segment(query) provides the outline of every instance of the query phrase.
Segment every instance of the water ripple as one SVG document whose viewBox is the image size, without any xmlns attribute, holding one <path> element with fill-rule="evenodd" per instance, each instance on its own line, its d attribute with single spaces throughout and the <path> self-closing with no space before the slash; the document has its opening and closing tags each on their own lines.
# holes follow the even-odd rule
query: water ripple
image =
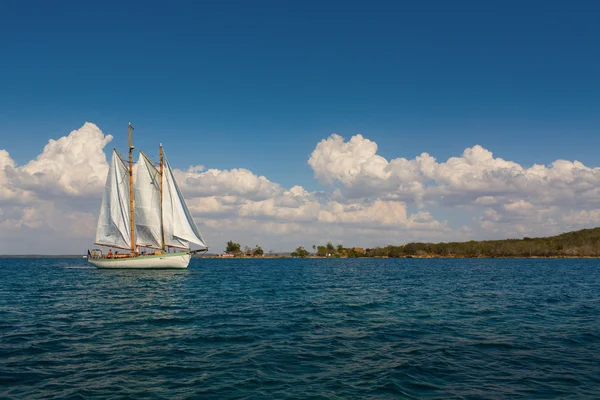
<svg viewBox="0 0 600 400">
<path fill-rule="evenodd" d="M 600 398 L 600 264 L 595 260 L 296 260 L 194 260 L 188 271 L 106 271 L 87 268 L 85 260 L 29 259 L 0 259 L 3 276 L 0 286 L 0 398 L 145 398 L 166 399 L 189 398 L 311 398 L 334 399 L 365 398 L 454 399 L 517 398 Z"/>
</svg>

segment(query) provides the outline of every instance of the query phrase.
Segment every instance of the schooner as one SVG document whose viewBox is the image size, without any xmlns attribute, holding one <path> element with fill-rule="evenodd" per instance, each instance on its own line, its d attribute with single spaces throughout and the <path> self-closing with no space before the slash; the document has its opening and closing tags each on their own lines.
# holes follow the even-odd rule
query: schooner
<svg viewBox="0 0 600 400">
<path fill-rule="evenodd" d="M 158 169 L 142 151 L 134 169 L 132 134 L 133 128 L 130 123 L 128 127 L 129 145 L 129 158 L 127 163 L 114 148 L 108 171 L 96 233 L 95 244 L 111 248 L 106 256 L 101 250 L 95 249 L 91 254 L 88 250 L 88 262 L 98 268 L 187 268 L 192 254 L 207 251 L 208 247 L 193 219 L 175 179 L 170 165 L 161 145 L 159 154 L 160 160 Z M 190 250 L 190 242 L 201 248 L 194 250 Z M 112 253 L 113 249 L 126 250 L 120 253 L 116 250 Z"/>
</svg>

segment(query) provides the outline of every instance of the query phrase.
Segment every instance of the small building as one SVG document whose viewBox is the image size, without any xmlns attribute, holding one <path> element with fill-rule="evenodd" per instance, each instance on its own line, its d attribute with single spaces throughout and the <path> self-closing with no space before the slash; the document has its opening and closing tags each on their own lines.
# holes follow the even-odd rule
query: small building
<svg viewBox="0 0 600 400">
<path fill-rule="evenodd" d="M 353 252 L 360 254 L 365 254 L 365 252 L 364 248 L 356 247 L 354 247 L 352 248 Z"/>
</svg>

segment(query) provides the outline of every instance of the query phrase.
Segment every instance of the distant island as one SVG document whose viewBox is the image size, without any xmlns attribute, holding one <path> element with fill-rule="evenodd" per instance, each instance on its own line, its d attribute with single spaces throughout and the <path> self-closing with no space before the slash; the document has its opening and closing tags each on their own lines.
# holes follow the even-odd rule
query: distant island
<svg viewBox="0 0 600 400">
<path fill-rule="evenodd" d="M 480 258 L 515 257 L 600 257 L 600 228 L 595 228 L 574 231 L 548 237 L 477 241 L 438 243 L 411 242 L 404 245 L 370 248 L 334 246 L 330 243 L 324 246 L 312 245 L 313 253 L 301 246 L 289 255 L 274 254 L 271 250 L 267 256 L 258 245 L 253 249 L 246 247 L 242 252 L 239 244 L 232 241 L 228 241 L 225 253 L 215 257 L 263 258 L 270 257 L 328 258 L 347 258 L 370 257 L 397 258 Z"/>
<path fill-rule="evenodd" d="M 500 257 L 600 257 L 600 227 L 569 232 L 554 236 L 537 238 L 531 238 L 477 241 L 438 243 L 411 243 L 401 246 L 389 246 L 381 248 L 367 249 L 364 255 L 372 257 L 382 256 L 393 257 L 443 257 L 470 258 L 483 257 L 487 258 Z"/>
<path fill-rule="evenodd" d="M 81 255 L 74 255 L 70 254 L 60 255 L 55 255 L 33 254 L 0 254 L 0 258 L 80 258 L 83 256 Z"/>
</svg>

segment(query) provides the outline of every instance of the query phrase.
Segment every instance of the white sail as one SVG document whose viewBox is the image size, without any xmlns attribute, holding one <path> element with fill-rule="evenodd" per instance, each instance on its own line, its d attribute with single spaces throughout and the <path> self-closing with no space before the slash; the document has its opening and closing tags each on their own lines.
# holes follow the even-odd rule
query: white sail
<svg viewBox="0 0 600 400">
<path fill-rule="evenodd" d="M 134 184 L 135 212 L 136 245 L 148 247 L 161 248 L 162 246 L 161 232 L 162 224 L 161 220 L 160 187 L 160 173 L 142 152 L 137 164 L 136 177 Z"/>
<path fill-rule="evenodd" d="M 189 248 L 188 242 L 194 243 L 203 247 L 208 248 L 189 210 L 175 180 L 170 166 L 165 155 L 164 159 L 163 182 L 163 220 L 165 239 L 165 244 L 171 246 Z"/>
<path fill-rule="evenodd" d="M 96 234 L 95 243 L 127 249 L 131 248 L 130 227 L 130 214 L 129 203 L 130 197 L 129 188 L 129 171 L 127 166 L 123 162 L 115 150 L 113 153 L 105 186 Z"/>
</svg>

